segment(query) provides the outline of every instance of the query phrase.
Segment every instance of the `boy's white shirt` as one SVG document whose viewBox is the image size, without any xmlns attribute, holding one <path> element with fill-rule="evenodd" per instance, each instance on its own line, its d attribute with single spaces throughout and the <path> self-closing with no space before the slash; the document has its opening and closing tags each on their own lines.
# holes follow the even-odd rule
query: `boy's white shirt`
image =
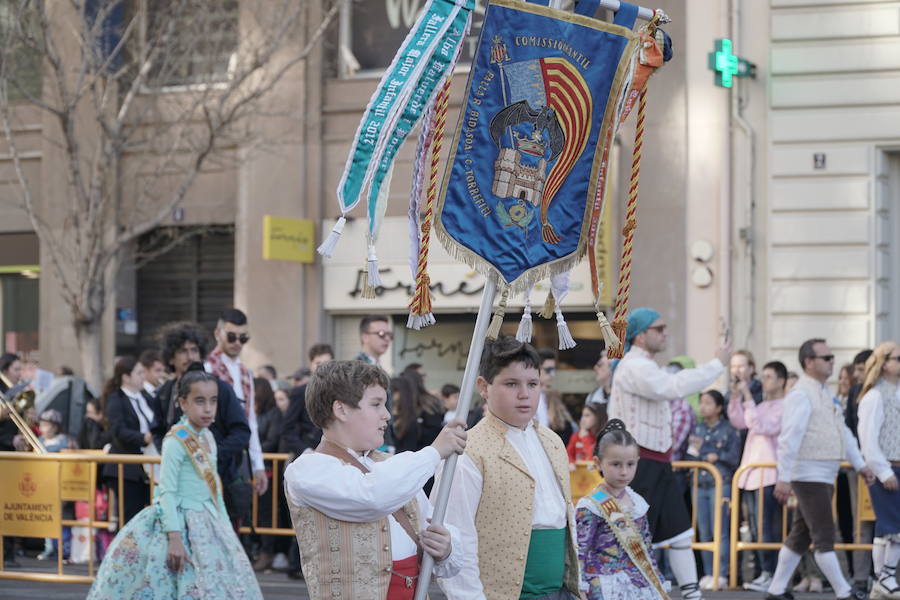
<svg viewBox="0 0 900 600">
<path fill-rule="evenodd" d="M 460 532 L 461 568 L 458 574 L 440 581 L 439 585 L 449 600 L 481 600 L 485 598 L 478 562 L 478 540 L 475 520 L 483 488 L 482 474 L 471 458 L 464 454 L 459 459 L 451 488 L 445 522 L 456 527 Z M 566 501 L 563 496 L 551 464 L 531 422 L 525 430 L 508 426 L 505 437 L 519 454 L 536 483 L 532 519 L 532 529 L 561 529 L 568 526 Z M 442 468 L 436 476 L 433 493 L 439 489 Z"/>
<path fill-rule="evenodd" d="M 416 545 L 391 514 L 404 506 L 415 496 L 419 505 L 420 531 L 429 525 L 426 520 L 432 516 L 432 506 L 421 488 L 433 474 L 441 459 L 437 450 L 430 446 L 416 452 L 402 452 L 383 461 L 374 461 L 367 455 L 360 455 L 350 450 L 371 472 L 365 474 L 355 467 L 344 463 L 332 456 L 316 452 L 305 453 L 292 462 L 285 471 L 285 493 L 296 506 L 313 508 L 331 518 L 352 522 L 366 523 L 388 518 L 390 528 L 392 560 L 401 560 L 416 554 Z M 447 526 L 451 534 L 452 553 L 445 560 L 435 562 L 434 577 L 447 577 L 457 573 L 461 565 L 460 536 L 454 527 Z"/>
</svg>

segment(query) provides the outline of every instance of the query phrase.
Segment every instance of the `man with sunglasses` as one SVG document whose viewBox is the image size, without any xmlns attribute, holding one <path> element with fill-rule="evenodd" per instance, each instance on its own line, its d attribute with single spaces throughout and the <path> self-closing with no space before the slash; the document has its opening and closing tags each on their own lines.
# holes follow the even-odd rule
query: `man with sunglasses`
<svg viewBox="0 0 900 600">
<path fill-rule="evenodd" d="M 845 423 L 841 404 L 826 384 L 833 371 L 835 357 L 824 339 L 814 338 L 804 342 L 799 349 L 799 360 L 803 374 L 785 398 L 781 430 L 778 441 L 778 467 L 774 495 L 783 504 L 793 492 L 798 506 L 788 537 L 779 552 L 777 566 L 766 596 L 766 600 L 793 600 L 786 590 L 789 580 L 812 541 L 816 563 L 831 585 L 838 600 L 865 599 L 865 590 L 853 590 L 843 575 L 834 547 L 835 525 L 832 509 L 834 484 L 842 460 L 847 459 L 870 486 L 875 480 L 874 474 L 865 464 L 856 439 Z"/>
<path fill-rule="evenodd" d="M 359 328 L 361 351 L 354 359 L 380 366 L 381 358 L 389 349 L 394 336 L 389 321 L 388 317 L 380 315 L 367 315 L 361 319 Z"/>
<path fill-rule="evenodd" d="M 250 340 L 248 321 L 245 313 L 235 308 L 230 308 L 223 311 L 218 320 L 214 335 L 217 345 L 206 358 L 206 369 L 231 386 L 243 409 L 251 431 L 248 452 L 253 475 L 253 486 L 260 497 L 267 491 L 268 484 L 258 431 L 258 423 L 254 405 L 254 394 L 253 373 L 241 362 L 240 355 L 243 349 Z"/>
<path fill-rule="evenodd" d="M 383 315 L 365 315 L 360 321 L 359 330 L 361 350 L 354 359 L 374 365 L 381 366 L 381 357 L 387 353 L 394 336 L 388 317 Z M 393 452 L 394 443 L 391 419 L 385 432 L 384 443 L 378 450 Z M 388 389 L 386 408 L 392 415 L 392 405 L 390 392 Z"/>
<path fill-rule="evenodd" d="M 650 504 L 647 516 L 654 547 L 668 546 L 666 557 L 679 586 L 683 600 L 696 600 L 701 598 L 691 541 L 693 534 L 690 514 L 686 506 L 682 489 L 672 469 L 673 437 L 671 400 L 703 391 L 723 374 L 731 353 L 731 343 L 727 338 L 712 360 L 695 368 L 684 369 L 671 373 L 655 362 L 655 356 L 666 348 L 667 326 L 659 312 L 649 308 L 637 308 L 629 314 L 625 343 L 625 356 L 615 367 L 608 411 L 609 417 L 622 419 L 639 444 L 640 459 L 631 487 Z"/>
</svg>

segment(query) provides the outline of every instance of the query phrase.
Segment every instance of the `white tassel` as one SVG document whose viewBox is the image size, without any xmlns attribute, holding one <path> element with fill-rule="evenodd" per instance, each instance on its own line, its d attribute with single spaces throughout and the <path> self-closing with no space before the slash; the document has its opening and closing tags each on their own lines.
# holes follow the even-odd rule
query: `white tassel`
<svg viewBox="0 0 900 600">
<path fill-rule="evenodd" d="M 336 222 L 331 232 L 318 248 L 317 250 L 319 254 L 330 258 L 332 255 L 340 238 L 346 222 L 345 216 L 341 216 Z"/>
<path fill-rule="evenodd" d="M 431 325 L 435 324 L 436 320 L 432 313 L 428 313 L 424 315 L 417 315 L 410 313 L 407 324 L 407 328 L 416 330 L 420 330 Z"/>
<path fill-rule="evenodd" d="M 559 350 L 566 350 L 576 347 L 576 343 L 565 321 L 561 310 L 557 310 L 556 312 L 559 343 Z"/>
<path fill-rule="evenodd" d="M 515 336 L 518 341 L 525 343 L 530 343 L 532 338 L 533 328 L 533 321 L 529 305 L 528 307 L 526 305 Z"/>
<path fill-rule="evenodd" d="M 368 285 L 374 288 L 382 285 L 379 273 L 378 261 L 374 245 L 368 245 L 368 252 L 367 265 Z"/>
</svg>

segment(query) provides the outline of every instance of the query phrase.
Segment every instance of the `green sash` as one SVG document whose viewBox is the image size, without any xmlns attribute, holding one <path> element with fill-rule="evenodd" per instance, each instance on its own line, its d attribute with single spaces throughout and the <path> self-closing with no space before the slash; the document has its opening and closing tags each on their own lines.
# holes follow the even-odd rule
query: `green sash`
<svg viewBox="0 0 900 600">
<path fill-rule="evenodd" d="M 533 529 L 531 533 L 525 570 L 523 586 L 520 595 L 520 599 L 538 598 L 560 590 L 564 585 L 567 528 L 560 529 Z"/>
</svg>

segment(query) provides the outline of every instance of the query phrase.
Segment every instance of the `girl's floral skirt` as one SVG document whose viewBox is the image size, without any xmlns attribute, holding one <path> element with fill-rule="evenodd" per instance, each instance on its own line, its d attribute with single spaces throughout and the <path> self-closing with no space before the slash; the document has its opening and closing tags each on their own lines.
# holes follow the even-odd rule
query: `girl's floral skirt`
<svg viewBox="0 0 900 600">
<path fill-rule="evenodd" d="M 185 528 L 182 532 L 182 539 L 189 559 L 181 573 L 174 573 L 167 568 L 168 538 L 162 527 L 160 509 L 155 503 L 141 511 L 120 531 L 109 547 L 86 600 L 192 600 L 225 599 L 262 600 L 262 594 L 246 555 L 230 525 L 215 518 L 207 511 L 183 510 Z"/>
</svg>

